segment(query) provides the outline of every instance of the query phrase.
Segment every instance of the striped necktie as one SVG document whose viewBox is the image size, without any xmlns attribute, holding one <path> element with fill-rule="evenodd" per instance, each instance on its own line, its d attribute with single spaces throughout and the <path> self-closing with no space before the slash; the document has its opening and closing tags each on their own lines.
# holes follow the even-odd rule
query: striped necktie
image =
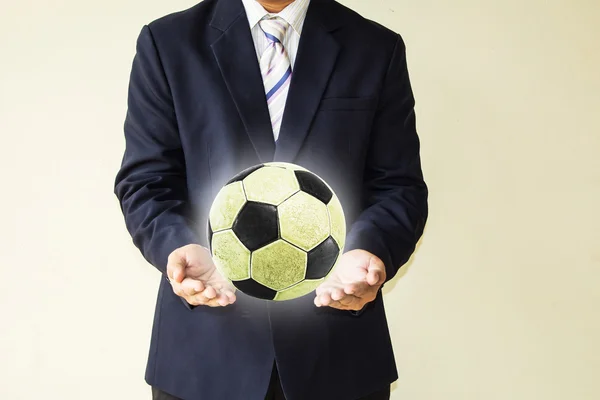
<svg viewBox="0 0 600 400">
<path fill-rule="evenodd" d="M 290 62 L 286 51 L 283 46 L 283 39 L 289 24 L 282 19 L 277 17 L 272 19 L 265 19 L 260 21 L 259 24 L 267 39 L 269 44 L 263 53 L 260 60 L 260 65 L 274 137 L 276 142 L 278 139 L 283 115 L 291 78 L 292 71 Z"/>
</svg>

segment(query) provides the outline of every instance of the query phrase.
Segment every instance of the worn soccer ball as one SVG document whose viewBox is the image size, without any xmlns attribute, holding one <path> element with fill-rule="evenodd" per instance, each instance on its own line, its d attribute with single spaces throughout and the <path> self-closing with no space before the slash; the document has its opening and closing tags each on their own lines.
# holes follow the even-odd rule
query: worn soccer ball
<svg viewBox="0 0 600 400">
<path fill-rule="evenodd" d="M 220 273 L 243 293 L 261 299 L 280 301 L 301 297 L 313 291 L 333 270 L 343 249 L 346 236 L 346 225 L 341 203 L 329 185 L 315 174 L 297 165 L 286 163 L 266 163 L 246 169 L 234 177 L 219 191 L 210 209 L 208 227 L 209 246 L 216 266 Z"/>
</svg>

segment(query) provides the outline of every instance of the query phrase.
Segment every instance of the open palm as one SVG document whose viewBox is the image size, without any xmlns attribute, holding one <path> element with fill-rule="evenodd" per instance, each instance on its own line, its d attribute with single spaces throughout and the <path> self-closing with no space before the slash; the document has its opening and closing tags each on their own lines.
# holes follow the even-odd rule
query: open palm
<svg viewBox="0 0 600 400">
<path fill-rule="evenodd" d="M 320 306 L 328 306 L 339 309 L 348 310 L 359 310 L 363 308 L 365 304 L 374 300 L 379 289 L 385 280 L 386 276 L 384 264 L 378 257 L 364 250 L 353 250 L 342 255 L 338 264 L 334 270 L 326 280 L 317 288 L 315 301 L 315 305 Z"/>
<path fill-rule="evenodd" d="M 222 276 L 213 263 L 210 266 L 194 265 L 187 266 L 185 271 L 186 277 L 199 282 L 200 283 L 198 291 L 202 291 L 201 286 L 204 286 L 204 290 L 211 288 L 219 292 L 226 290 L 235 290 L 233 286 Z"/>
<path fill-rule="evenodd" d="M 183 298 L 191 305 L 225 306 L 231 304 L 235 301 L 235 289 L 228 280 L 223 277 L 216 268 L 209 251 L 205 248 L 198 245 L 188 245 L 174 251 L 169 258 L 167 272 L 175 293 Z"/>
</svg>

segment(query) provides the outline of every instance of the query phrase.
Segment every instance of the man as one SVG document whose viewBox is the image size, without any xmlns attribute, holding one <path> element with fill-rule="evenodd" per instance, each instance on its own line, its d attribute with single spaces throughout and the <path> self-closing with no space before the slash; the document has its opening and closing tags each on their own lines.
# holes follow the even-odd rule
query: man
<svg viewBox="0 0 600 400">
<path fill-rule="evenodd" d="M 159 288 L 146 379 L 153 389 L 153 399 L 216 400 L 324 400 L 389 399 L 390 383 L 398 378 L 380 289 L 410 257 L 423 231 L 427 215 L 427 189 L 422 176 L 412 94 L 405 57 L 405 46 L 400 36 L 331 0 L 206 0 L 192 8 L 154 21 L 141 30 L 133 63 L 125 128 L 126 150 L 115 188 L 129 231 L 145 258 L 164 275 Z M 244 168 L 270 161 L 292 162 L 311 170 L 329 182 L 342 202 L 349 227 L 345 251 L 331 277 L 312 295 L 285 302 L 266 302 L 237 292 L 218 274 L 207 249 L 206 224 L 211 201 L 225 182 Z"/>
</svg>

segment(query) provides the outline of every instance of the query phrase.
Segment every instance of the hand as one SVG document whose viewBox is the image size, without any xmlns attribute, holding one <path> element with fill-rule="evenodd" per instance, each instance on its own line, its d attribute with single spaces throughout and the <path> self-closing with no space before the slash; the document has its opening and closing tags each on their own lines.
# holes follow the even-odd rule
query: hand
<svg viewBox="0 0 600 400">
<path fill-rule="evenodd" d="M 212 307 L 226 306 L 235 302 L 235 289 L 217 270 L 208 249 L 198 245 L 191 244 L 175 250 L 168 256 L 167 274 L 174 292 L 193 306 L 205 305 Z"/>
<path fill-rule="evenodd" d="M 385 282 L 386 276 L 385 266 L 378 257 L 364 250 L 352 250 L 342 255 L 338 264 L 328 278 L 317 288 L 314 302 L 317 307 L 327 306 L 342 310 L 360 310 L 368 303 L 374 300 L 381 286 Z"/>
</svg>

